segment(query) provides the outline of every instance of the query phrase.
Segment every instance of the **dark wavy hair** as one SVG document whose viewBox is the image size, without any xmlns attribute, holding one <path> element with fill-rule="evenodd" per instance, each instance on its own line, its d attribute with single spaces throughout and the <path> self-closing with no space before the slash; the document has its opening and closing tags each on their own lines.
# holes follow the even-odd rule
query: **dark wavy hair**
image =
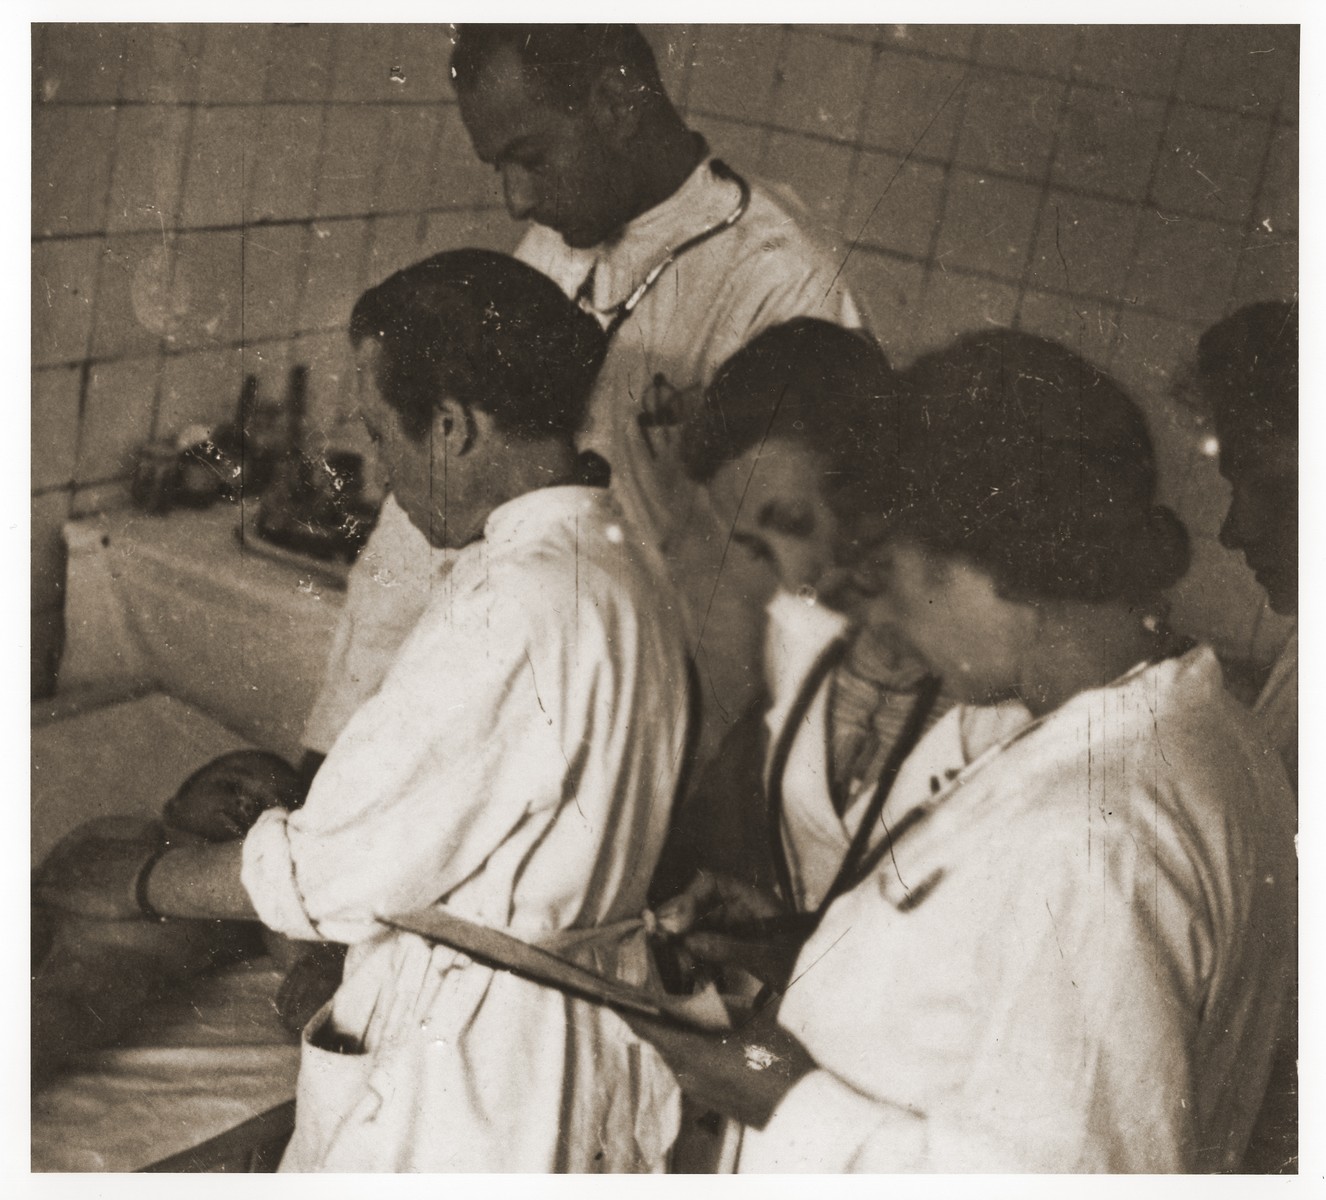
<svg viewBox="0 0 1326 1200">
<path fill-rule="evenodd" d="M 733 461 L 768 438 L 795 441 L 816 453 L 824 464 L 823 491 L 830 507 L 839 517 L 854 518 L 864 504 L 870 503 L 875 478 L 886 466 L 895 438 L 895 410 L 900 384 L 882 349 L 868 334 L 812 318 L 799 318 L 764 330 L 730 357 L 719 369 L 683 432 L 682 457 L 687 474 L 696 482 L 707 483 L 725 463 Z"/>
<path fill-rule="evenodd" d="M 489 413 L 499 429 L 516 439 L 556 438 L 570 443 L 579 431 L 606 348 L 606 338 L 595 320 L 577 307 L 547 276 L 507 255 L 477 248 L 443 252 L 406 268 L 365 292 L 354 306 L 349 333 L 355 345 L 374 338 L 381 346 L 376 379 L 383 401 L 398 413 L 406 434 L 419 442 L 428 435 L 438 401 L 449 395 L 468 412 L 475 409 Z"/>
<path fill-rule="evenodd" d="M 541 96 L 551 102 L 572 107 L 582 104 L 604 71 L 628 70 L 636 85 L 657 96 L 665 96 L 653 51 L 636 25 L 623 24 L 459 24 L 451 60 L 451 75 L 458 92 L 471 88 L 483 66 L 500 48 L 511 47 L 521 60 L 527 82 Z"/>
<path fill-rule="evenodd" d="M 1059 343 L 1029 334 L 1004 330 L 974 333 L 917 360 L 905 374 L 910 398 L 903 415 L 901 467 L 893 478 L 891 528 L 934 550 L 964 556 L 992 575 L 1001 593 L 1013 599 L 1146 600 L 1177 582 L 1188 568 L 1190 546 L 1184 525 L 1170 509 L 1155 502 L 1157 479 L 1153 448 L 1142 411 L 1114 380 Z"/>
</svg>

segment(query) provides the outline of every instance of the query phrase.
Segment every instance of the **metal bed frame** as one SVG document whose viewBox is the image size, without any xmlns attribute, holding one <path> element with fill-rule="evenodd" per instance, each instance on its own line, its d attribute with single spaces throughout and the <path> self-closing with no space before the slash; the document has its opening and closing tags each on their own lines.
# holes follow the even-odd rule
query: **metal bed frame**
<svg viewBox="0 0 1326 1200">
<path fill-rule="evenodd" d="M 195 1146 L 142 1168 L 139 1173 L 274 1173 L 293 1131 L 295 1102 L 290 1100 L 261 1113 L 238 1125 Z"/>
</svg>

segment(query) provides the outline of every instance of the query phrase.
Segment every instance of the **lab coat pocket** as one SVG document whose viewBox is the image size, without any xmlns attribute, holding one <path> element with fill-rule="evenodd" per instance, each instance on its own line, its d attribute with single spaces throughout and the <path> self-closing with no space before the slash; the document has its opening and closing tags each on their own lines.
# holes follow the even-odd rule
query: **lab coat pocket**
<svg viewBox="0 0 1326 1200">
<path fill-rule="evenodd" d="M 381 1103 L 379 1095 L 368 1085 L 372 1059 L 368 1053 L 335 1048 L 346 1043 L 346 1035 L 332 1028 L 332 1004 L 329 1000 L 308 1023 L 303 1032 L 296 1098 L 296 1128 L 281 1170 L 307 1171 L 328 1169 L 332 1150 L 350 1129 L 372 1119 Z"/>
</svg>

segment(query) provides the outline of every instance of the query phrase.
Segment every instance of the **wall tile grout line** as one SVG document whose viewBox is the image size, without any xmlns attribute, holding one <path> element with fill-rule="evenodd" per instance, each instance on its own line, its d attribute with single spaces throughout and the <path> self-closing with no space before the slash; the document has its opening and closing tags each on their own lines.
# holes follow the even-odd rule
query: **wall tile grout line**
<svg viewBox="0 0 1326 1200">
<path fill-rule="evenodd" d="M 197 346 L 167 347 L 146 352 L 69 359 L 34 365 L 34 372 L 54 372 L 78 367 L 85 363 L 91 365 L 162 358 L 167 360 L 191 357 L 197 353 L 240 348 L 242 342 L 236 340 Z M 923 266 L 932 260 L 862 242 L 857 253 L 907 264 Z M 956 277 L 1010 286 L 1013 280 L 996 272 L 968 266 L 945 267 L 945 273 Z M 1113 303 L 1112 298 L 1106 295 L 1062 288 L 1047 284 L 1033 289 L 1064 300 L 1079 300 L 1094 303 Z M 1205 322 L 1194 318 L 1177 317 L 1170 311 L 1141 303 L 1129 305 L 1129 311 L 1200 328 L 1205 327 Z M 330 336 L 344 331 L 340 325 L 297 325 L 292 336 L 299 338 Z M 279 345 L 291 341 L 290 336 L 282 334 L 251 338 L 245 343 L 250 347 Z"/>
<path fill-rule="evenodd" d="M 1207 475 L 1186 468 L 1164 381 L 1214 309 L 1296 291 L 1297 41 L 1282 29 L 1257 42 L 1282 52 L 1251 59 L 1217 27 L 976 26 L 908 29 L 788 25 L 740 27 L 689 24 L 646 28 L 677 106 L 740 169 L 801 190 L 829 241 L 851 251 L 844 273 L 898 365 L 988 317 L 1062 338 L 1120 377 L 1164 426 L 1170 486 L 1199 513 L 1193 542 L 1208 548 L 1189 601 L 1220 618 L 1207 596 L 1226 586 L 1242 596 L 1228 611 L 1253 612 L 1243 566 L 1214 545 Z M 35 24 L 31 27 L 34 158 L 32 404 L 42 430 L 33 449 L 33 605 L 53 614 L 56 518 L 126 502 L 131 446 L 232 409 L 240 377 L 253 372 L 273 400 L 290 362 L 310 364 L 310 421 L 330 433 L 344 414 L 344 312 L 365 281 L 436 250 L 473 241 L 511 249 L 519 231 L 466 153 L 454 94 L 427 66 L 447 51 L 443 26 L 401 26 L 373 33 L 375 52 L 404 63 L 410 86 L 391 85 L 366 57 L 353 26 Z M 907 129 L 959 83 L 927 140 L 908 155 Z M 1065 235 L 1069 277 L 1055 265 L 1051 222 L 1056 204 L 1078 221 Z M 1213 198 L 1165 147 L 1180 144 L 1226 192 Z M 1231 625 L 1224 635 L 1240 651 L 1275 635 L 1270 619 L 1259 633 Z M 899 166 L 876 221 L 863 218 Z M 978 240 L 1003 219 L 1009 225 L 987 245 Z"/>
<path fill-rule="evenodd" d="M 180 233 L 201 234 L 305 224 L 361 221 L 373 218 L 389 219 L 400 216 L 468 213 L 497 210 L 500 206 L 488 204 L 463 204 L 415 210 L 368 211 L 321 216 L 261 218 L 244 224 L 181 226 Z M 1115 193 L 1055 181 L 1051 189 L 1076 198 L 1119 204 L 1126 204 L 1175 217 L 1207 223 L 1241 233 L 1247 230 L 1246 219 L 1233 219 L 1160 204 L 1150 199 L 1128 201 Z M 144 230 L 107 231 L 93 230 L 74 233 L 38 234 L 30 238 L 33 245 L 55 242 L 73 242 L 97 239 L 142 237 Z M 789 130 L 774 126 L 751 124 L 750 128 L 816 141 L 902 159 L 902 153 L 872 145 L 855 146 L 845 141 L 817 137 L 797 130 Z M 979 173 L 991 179 L 1021 185 L 1036 184 L 1026 176 L 992 168 L 979 168 Z M 931 156 L 913 154 L 908 163 L 939 168 L 952 167 L 970 173 L 975 169 Z M 735 124 L 730 118 L 713 118 Z"/>
<path fill-rule="evenodd" d="M 1052 182 L 1052 189 L 1079 198 L 1120 204 L 1147 205 L 1154 211 L 1164 210 L 1171 215 L 1216 224 L 1231 229 L 1243 230 L 1243 221 L 1184 209 L 1166 207 L 1146 199 L 1130 200 L 1115 192 L 1100 190 L 1064 182 Z M 857 144 L 847 140 L 798 130 L 784 129 L 778 126 L 721 116 L 712 112 L 698 111 L 692 114 L 702 120 L 708 118 L 831 145 L 899 158 L 904 157 L 903 153 L 895 149 L 872 143 Z M 914 153 L 908 158 L 911 163 L 943 169 L 951 166 L 963 171 L 977 171 L 988 178 L 1024 185 L 1037 183 L 1026 175 L 988 166 L 975 168 L 933 155 Z"/>
<path fill-rule="evenodd" d="M 174 108 L 259 109 L 275 105 L 290 108 L 362 108 L 368 106 L 391 107 L 456 107 L 456 101 L 451 97 L 416 99 L 406 97 L 367 100 L 351 99 L 207 100 L 156 100 L 121 97 L 114 99 L 61 100 L 42 101 L 37 107 L 45 109 L 63 108 L 68 109 L 108 107 L 126 108 Z M 912 50 L 903 50 L 889 43 L 852 40 L 852 44 L 872 47 L 879 55 L 891 53 L 923 61 L 968 66 L 985 73 L 1026 80 L 1068 84 L 1081 90 L 1112 94 L 1120 90 L 1113 85 L 1071 75 L 1033 71 L 961 56 L 947 56 Z M 1270 118 L 1249 106 L 1184 99 L 1182 103 L 1197 110 L 1218 114 Z M 1170 94 L 1165 88 L 1130 90 L 1139 99 L 1166 100 Z M 685 102 L 678 102 L 678 107 L 685 107 Z"/>
<path fill-rule="evenodd" d="M 178 232 L 196 235 L 286 227 L 291 226 L 363 221 L 373 218 L 389 219 L 413 215 L 457 214 L 499 211 L 500 205 L 475 203 L 450 206 L 382 211 L 368 211 L 320 216 L 283 217 L 263 218 L 235 224 L 216 224 L 178 227 Z M 55 242 L 77 242 L 81 241 L 142 238 L 151 231 L 139 229 L 111 232 L 104 230 L 34 236 L 31 240 L 33 246 Z"/>
<path fill-rule="evenodd" d="M 958 147 L 966 115 L 973 60 L 969 60 L 967 69 L 952 95 L 958 105 L 957 113 L 948 153 L 943 164 L 943 185 L 924 264 L 918 307 L 924 313 L 930 301 L 930 296 L 936 271 L 946 270 L 940 261 L 938 251 L 952 189 Z M 979 53 L 980 38 L 978 33 L 973 45 L 973 54 Z"/>
<path fill-rule="evenodd" d="M 304 315 L 310 292 L 313 258 L 319 233 L 318 225 L 328 219 L 322 215 L 309 222 L 304 241 L 304 270 L 301 275 L 294 303 L 296 314 Z M 320 121 L 319 142 L 310 206 L 314 215 L 319 213 L 325 171 L 329 153 L 330 122 L 324 108 Z M 360 239 L 357 249 L 359 257 L 357 280 L 362 283 L 371 251 L 372 225 L 366 227 L 367 236 Z M 325 87 L 328 95 L 334 94 L 336 62 L 333 57 L 328 69 Z M 291 340 L 292 349 L 298 344 L 300 327 L 297 319 L 295 333 Z M 291 361 L 286 363 L 287 374 L 296 363 Z"/>
<path fill-rule="evenodd" d="M 167 245 L 166 235 L 163 228 L 163 250 L 171 256 L 172 293 L 174 280 L 175 263 L 179 250 L 179 234 L 186 209 L 191 170 L 195 165 L 194 149 L 198 127 L 197 107 L 189 107 L 184 138 L 184 153 L 171 228 L 176 232 L 173 241 Z M 157 365 L 155 375 L 149 425 L 150 437 L 154 440 L 164 436 L 159 424 L 165 381 L 165 337 L 158 344 L 155 357 Z M 199 63 L 206 56 L 210 29 L 203 25 L 198 51 Z"/>
<path fill-rule="evenodd" d="M 837 219 L 839 226 L 843 225 L 860 170 L 864 152 L 864 133 L 867 115 L 869 111 L 871 92 L 880 68 L 880 54 L 877 46 L 872 45 L 870 63 L 867 71 L 866 82 L 854 125 L 856 133 Z M 850 255 L 858 248 L 870 222 L 868 216 L 861 228 L 854 233 L 849 229 L 844 231 L 852 243 L 846 253 Z"/>
<path fill-rule="evenodd" d="M 51 99 L 35 106 L 41 109 L 84 109 L 113 107 L 125 109 L 158 108 L 203 109 L 237 109 L 258 110 L 271 107 L 317 109 L 358 109 L 366 107 L 410 107 L 415 108 L 456 107 L 456 100 L 447 98 L 435 98 L 414 100 L 401 97 L 388 99 L 306 100 L 291 99 L 269 100 L 156 100 L 129 98 L 74 100 Z"/>
<path fill-rule="evenodd" d="M 1064 82 L 1050 144 L 1040 182 L 1037 210 L 1023 263 L 1012 320 L 1014 328 L 1020 328 L 1023 303 L 1035 264 L 1040 236 L 1048 207 L 1054 171 L 1062 135 L 1069 111 L 1072 94 L 1072 83 Z M 1080 29 L 1075 32 L 1070 62 L 1076 66 L 1082 48 L 1082 35 Z M 1058 244 L 1058 212 L 1057 207 L 1055 211 L 1056 233 L 1056 247 Z M 1073 292 L 1065 278 L 1065 289 Z"/>
<path fill-rule="evenodd" d="M 1148 177 L 1143 193 L 1145 209 L 1158 214 L 1159 206 L 1154 203 L 1154 192 L 1167 131 L 1172 114 L 1177 104 L 1178 83 L 1190 43 L 1189 29 L 1182 27 L 1180 49 L 1173 70 L 1170 89 L 1160 123 L 1160 132 L 1153 153 Z M 1128 259 L 1129 266 L 1120 289 L 1122 299 L 1126 302 L 1132 292 L 1131 285 L 1136 276 L 1139 252 L 1144 235 L 1143 225 L 1140 219 L 1135 229 Z M 1116 355 L 1123 328 L 1122 311 L 1106 349 L 1107 361 L 1112 363 Z"/>
<path fill-rule="evenodd" d="M 86 434 L 87 414 L 92 382 L 91 356 L 96 342 L 102 290 L 106 280 L 107 258 L 104 238 L 98 252 L 90 301 L 91 309 L 83 357 L 83 366 L 80 372 L 78 409 L 79 419 L 73 437 L 72 458 L 75 481 Z M 114 192 L 115 173 L 120 151 L 119 140 L 116 136 L 121 124 L 121 112 L 113 108 L 112 138 L 102 210 L 103 224 L 107 222 Z M 121 80 L 125 69 L 123 59 L 120 65 Z"/>
</svg>

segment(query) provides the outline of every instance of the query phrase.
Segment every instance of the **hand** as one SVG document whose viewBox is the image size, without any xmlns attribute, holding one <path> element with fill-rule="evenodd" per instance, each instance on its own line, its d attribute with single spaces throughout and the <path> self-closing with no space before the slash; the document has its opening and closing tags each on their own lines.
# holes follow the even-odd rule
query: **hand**
<svg viewBox="0 0 1326 1200">
<path fill-rule="evenodd" d="M 683 892 L 662 904 L 655 911 L 658 927 L 662 932 L 674 936 L 683 936 L 699 929 L 733 931 L 782 914 L 787 910 L 776 896 L 726 875 L 700 870 Z"/>
<path fill-rule="evenodd" d="M 817 1065 L 797 1039 L 766 1016 L 738 1031 L 722 1034 L 705 1033 L 629 1013 L 620 1014 L 639 1037 L 655 1046 L 685 1093 L 710 1109 L 762 1129 L 788 1091 Z"/>
<path fill-rule="evenodd" d="M 701 871 L 683 893 L 659 907 L 655 914 L 659 930 L 676 939 L 681 949 L 694 960 L 713 966 L 738 968 L 779 992 L 790 978 L 798 954 L 814 923 L 803 914 L 786 913 L 777 897 L 727 876 Z"/>
<path fill-rule="evenodd" d="M 293 809 L 303 800 L 304 788 L 298 771 L 278 756 L 267 752 L 246 750 L 229 753 L 210 762 L 193 774 L 165 806 L 163 816 L 169 825 L 213 841 L 235 840 L 244 836 L 264 811 L 276 807 Z"/>
<path fill-rule="evenodd" d="M 159 856 L 167 841 L 160 823 L 126 818 L 104 818 L 85 823 L 57 844 L 33 875 L 33 899 L 58 910 L 106 920 L 124 920 L 143 917 L 138 888 L 140 876 Z"/>
<path fill-rule="evenodd" d="M 342 978 L 346 946 L 334 943 L 304 943 L 303 952 L 290 968 L 278 989 L 275 1005 L 285 1027 L 293 1032 L 301 1032 L 306 1024 L 333 995 L 339 986 Z"/>
</svg>

